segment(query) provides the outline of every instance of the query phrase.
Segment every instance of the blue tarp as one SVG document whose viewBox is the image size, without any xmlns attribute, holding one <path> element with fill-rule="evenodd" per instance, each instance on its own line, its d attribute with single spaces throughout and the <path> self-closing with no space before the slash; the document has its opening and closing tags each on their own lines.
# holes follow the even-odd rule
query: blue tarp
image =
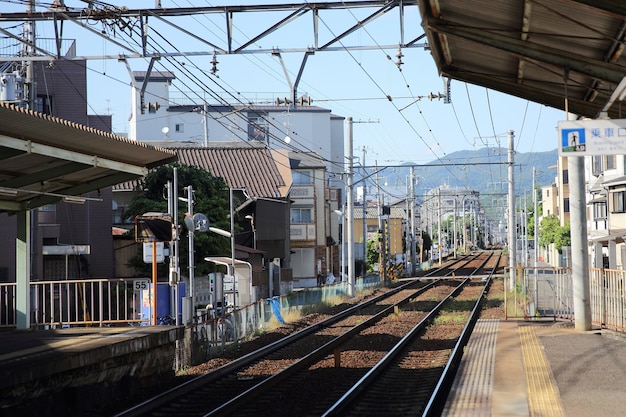
<svg viewBox="0 0 626 417">
<path fill-rule="evenodd" d="M 280 312 L 280 300 L 278 296 L 273 296 L 275 297 L 270 298 L 269 303 L 270 301 L 272 311 L 273 313 L 277 319 L 281 324 L 285 324 L 285 322 Z"/>
</svg>

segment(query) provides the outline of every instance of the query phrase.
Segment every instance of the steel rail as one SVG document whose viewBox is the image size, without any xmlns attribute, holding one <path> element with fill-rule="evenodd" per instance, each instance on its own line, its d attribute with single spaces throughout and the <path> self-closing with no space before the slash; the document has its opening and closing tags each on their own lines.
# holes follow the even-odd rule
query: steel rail
<svg viewBox="0 0 626 417">
<path fill-rule="evenodd" d="M 443 409 L 446 399 L 462 358 L 464 349 L 468 342 L 480 314 L 484 300 L 491 285 L 493 275 L 498 267 L 503 254 L 500 252 L 496 262 L 485 282 L 482 294 L 475 304 L 470 317 L 463 330 L 452 352 L 449 360 L 422 415 L 427 417 L 439 415 Z"/>
<path fill-rule="evenodd" d="M 295 362 L 280 372 L 271 376 L 252 387 L 245 392 L 233 398 L 219 407 L 206 414 L 205 417 L 212 416 L 228 415 L 235 410 L 243 402 L 249 401 L 255 397 L 261 395 L 274 386 L 290 377 L 297 372 L 309 367 L 323 358 L 336 347 L 342 344 L 368 327 L 370 327 L 394 311 L 396 307 L 407 303 L 416 297 L 435 286 L 439 281 L 433 281 L 427 285 L 408 295 L 401 300 L 388 306 L 379 312 L 326 343 Z"/>
<path fill-rule="evenodd" d="M 349 308 L 333 316 L 304 328 L 253 352 L 245 355 L 206 374 L 197 377 L 153 397 L 117 414 L 116 417 L 133 417 L 143 415 L 156 409 L 160 406 L 219 379 L 258 360 L 308 335 L 333 324 L 356 312 L 394 295 L 403 290 L 408 289 L 418 284 L 419 280 L 412 280 L 385 293 Z M 433 285 L 438 281 L 434 281 L 426 286 Z"/>
<path fill-rule="evenodd" d="M 337 401 L 323 414 L 323 417 L 340 416 L 354 404 L 358 397 L 364 393 L 367 386 L 374 382 L 380 374 L 384 372 L 401 354 L 405 348 L 410 344 L 433 319 L 447 301 L 458 293 L 467 283 L 471 281 L 471 276 L 481 269 L 488 262 L 492 255 L 491 255 L 478 267 L 447 297 L 443 300 L 406 335 L 389 351 L 385 357 L 355 384 Z M 473 308 L 468 321 L 453 351 L 458 352 L 458 347 L 465 345 L 480 311 L 478 307 L 483 299 L 490 283 L 489 279 L 485 284 L 481 295 Z M 451 363 L 457 363 L 456 357 L 458 354 L 453 353 L 444 370 L 444 374 L 452 371 Z M 449 379 L 441 377 L 437 387 L 439 387 Z M 465 343 L 460 343 L 462 338 Z M 462 349 L 460 349 L 461 355 L 462 357 Z M 429 404 L 432 402 L 432 396 Z M 436 392 L 440 392 L 437 388 Z"/>
</svg>

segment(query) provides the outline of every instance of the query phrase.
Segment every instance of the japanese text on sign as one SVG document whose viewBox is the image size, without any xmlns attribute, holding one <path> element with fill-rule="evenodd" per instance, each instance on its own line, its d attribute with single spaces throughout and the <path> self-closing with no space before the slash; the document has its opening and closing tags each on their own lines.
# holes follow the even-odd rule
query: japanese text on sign
<svg viewBox="0 0 626 417">
<path fill-rule="evenodd" d="M 626 119 L 609 119 L 607 120 L 588 120 L 562 121 L 558 123 L 559 139 L 559 156 L 609 155 L 626 153 Z"/>
</svg>

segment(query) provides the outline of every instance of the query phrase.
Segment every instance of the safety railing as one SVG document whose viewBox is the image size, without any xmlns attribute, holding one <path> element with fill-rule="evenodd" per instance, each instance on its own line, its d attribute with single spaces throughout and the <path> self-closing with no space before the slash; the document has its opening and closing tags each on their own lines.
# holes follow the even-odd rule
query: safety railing
<svg viewBox="0 0 626 417">
<path fill-rule="evenodd" d="M 506 313 L 506 318 L 516 318 L 533 319 L 548 318 L 573 320 L 573 302 L 571 282 L 571 270 L 567 268 L 544 266 L 542 267 L 521 267 L 516 269 L 515 280 L 515 285 L 511 286 L 511 278 L 510 269 L 507 270 L 505 287 Z"/>
<path fill-rule="evenodd" d="M 148 324 L 149 317 L 142 317 L 141 291 L 133 288 L 133 279 L 91 279 L 89 280 L 71 280 L 30 282 L 31 325 L 38 328 L 49 328 L 75 326 L 115 326 Z M 16 284 L 0 284 L 0 326 L 16 326 Z"/>
<path fill-rule="evenodd" d="M 348 294 L 348 283 L 344 281 L 335 284 L 305 289 L 293 292 L 288 295 L 261 300 L 233 311 L 228 309 L 224 314 L 208 311 L 198 317 L 193 325 L 188 327 L 191 336 L 185 339 L 191 346 L 181 347 L 178 352 L 178 364 L 187 365 L 194 365 L 205 361 L 214 351 L 225 348 L 230 342 L 247 338 L 269 327 L 271 323 L 283 324 L 283 316 L 287 316 L 296 310 L 326 302 L 331 303 Z M 360 278 L 355 281 L 355 292 L 359 293 L 373 287 L 380 285 L 380 277 L 376 275 L 364 278 Z"/>
<path fill-rule="evenodd" d="M 5 283 L 0 285 L 0 327 L 15 326 L 17 317 L 16 308 L 16 283 Z"/>
<path fill-rule="evenodd" d="M 574 298 L 573 281 L 571 268 L 543 267 L 532 268 L 532 267 L 517 269 L 514 291 L 510 284 L 510 271 L 507 271 L 505 298 L 507 305 L 507 317 L 528 319 L 549 318 L 568 320 L 574 320 Z M 596 268 L 589 268 L 589 298 L 592 324 L 617 331 L 626 331 L 626 270 L 616 270 Z"/>
<path fill-rule="evenodd" d="M 592 322 L 596 325 L 618 331 L 626 331 L 626 270 L 618 270 L 590 268 L 590 298 L 592 318 Z"/>
</svg>

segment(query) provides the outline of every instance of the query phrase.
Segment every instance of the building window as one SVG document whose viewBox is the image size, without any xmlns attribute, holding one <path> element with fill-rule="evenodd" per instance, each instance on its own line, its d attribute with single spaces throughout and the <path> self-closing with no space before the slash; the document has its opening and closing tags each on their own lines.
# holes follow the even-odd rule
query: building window
<svg viewBox="0 0 626 417">
<path fill-rule="evenodd" d="M 550 197 L 550 190 L 548 190 L 550 189 L 546 190 L 546 197 Z"/>
<path fill-rule="evenodd" d="M 564 213 L 569 213 L 570 211 L 570 202 L 569 198 L 564 198 L 563 203 L 564 209 Z"/>
<path fill-rule="evenodd" d="M 37 112 L 49 115 L 53 115 L 52 103 L 52 99 L 51 96 L 38 95 L 36 100 Z"/>
<path fill-rule="evenodd" d="M 597 176 L 601 175 L 603 172 L 602 156 L 597 155 L 593 155 L 595 156 L 592 156 L 592 175 Z"/>
<path fill-rule="evenodd" d="M 126 211 L 127 207 L 122 205 L 119 205 L 116 200 L 112 200 L 112 206 L 113 224 L 130 224 L 134 222 L 134 219 L 131 217 L 123 217 L 123 213 Z"/>
<path fill-rule="evenodd" d="M 300 170 L 296 171 L 293 171 L 292 174 L 293 184 L 296 185 L 309 185 L 313 183 L 312 178 L 312 171 L 306 170 Z"/>
<path fill-rule="evenodd" d="M 564 170 L 562 171 L 563 179 L 563 184 L 568 184 L 568 170 Z"/>
<path fill-rule="evenodd" d="M 178 123 L 176 124 L 175 125 L 175 132 L 178 133 L 184 133 L 184 124 L 182 123 Z"/>
<path fill-rule="evenodd" d="M 605 156 L 605 169 L 615 169 L 616 167 L 616 159 L 615 155 L 607 155 L 609 156 Z"/>
<path fill-rule="evenodd" d="M 291 208 L 291 224 L 305 224 L 312 223 L 312 208 Z"/>
<path fill-rule="evenodd" d="M 598 202 L 593 204 L 593 215 L 594 220 L 599 220 L 606 219 L 607 217 L 607 207 L 606 202 Z"/>
<path fill-rule="evenodd" d="M 612 193 L 612 212 L 617 213 L 624 213 L 625 211 L 624 202 L 624 198 L 626 191 L 618 191 L 620 192 L 616 192 Z"/>
<path fill-rule="evenodd" d="M 248 122 L 248 140 L 254 140 L 266 143 L 269 143 L 269 126 L 268 121 L 261 117 L 249 117 Z"/>
</svg>

